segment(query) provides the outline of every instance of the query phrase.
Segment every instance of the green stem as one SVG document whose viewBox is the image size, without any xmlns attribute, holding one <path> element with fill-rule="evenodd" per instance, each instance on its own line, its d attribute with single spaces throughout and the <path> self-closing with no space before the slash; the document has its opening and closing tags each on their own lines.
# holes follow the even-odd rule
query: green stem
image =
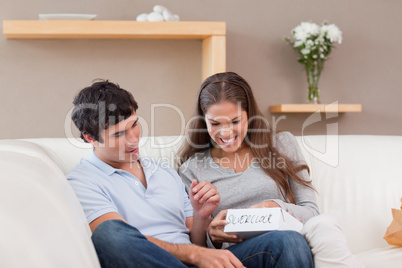
<svg viewBox="0 0 402 268">
<path fill-rule="evenodd" d="M 319 79 L 323 65 L 323 63 L 320 58 L 318 60 L 314 62 L 315 61 L 306 62 L 305 66 L 306 70 L 309 89 L 309 93 L 308 98 L 309 102 L 319 103 L 319 96 L 318 85 Z"/>
</svg>

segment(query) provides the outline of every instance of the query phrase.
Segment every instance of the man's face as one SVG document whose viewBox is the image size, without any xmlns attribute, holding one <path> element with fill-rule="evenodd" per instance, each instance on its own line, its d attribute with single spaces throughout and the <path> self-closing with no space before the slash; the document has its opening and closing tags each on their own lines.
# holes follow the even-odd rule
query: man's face
<svg viewBox="0 0 402 268">
<path fill-rule="evenodd" d="M 95 153 L 101 160 L 115 168 L 121 168 L 127 164 L 137 161 L 139 156 L 139 150 L 138 146 L 139 142 L 140 128 L 138 124 L 138 117 L 134 111 L 131 116 L 115 125 L 111 126 L 100 133 L 100 137 L 103 143 L 97 142 L 93 142 Z"/>
</svg>

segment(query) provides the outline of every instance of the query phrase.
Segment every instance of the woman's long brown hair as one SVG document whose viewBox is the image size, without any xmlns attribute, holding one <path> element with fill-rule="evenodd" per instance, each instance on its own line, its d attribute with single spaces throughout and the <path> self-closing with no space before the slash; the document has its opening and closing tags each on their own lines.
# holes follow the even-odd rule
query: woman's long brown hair
<svg viewBox="0 0 402 268">
<path fill-rule="evenodd" d="M 214 146 L 212 141 L 208 133 L 205 118 L 205 114 L 208 108 L 212 105 L 226 101 L 240 105 L 241 109 L 247 112 L 248 120 L 248 131 L 245 140 L 249 145 L 254 156 L 266 174 L 272 178 L 278 186 L 282 195 L 288 202 L 295 203 L 295 199 L 290 187 L 289 178 L 293 179 L 297 182 L 307 187 L 314 189 L 311 183 L 300 178 L 297 173 L 305 168 L 309 173 L 309 169 L 307 165 L 297 165 L 284 155 L 280 153 L 274 145 L 273 132 L 270 128 L 268 123 L 258 108 L 250 86 L 246 80 L 234 72 L 226 72 L 224 73 L 218 73 L 207 78 L 201 85 L 198 97 L 195 113 L 187 129 L 186 138 L 184 143 L 179 152 L 179 166 L 196 153 Z M 280 165 L 271 163 L 283 163 Z"/>
</svg>

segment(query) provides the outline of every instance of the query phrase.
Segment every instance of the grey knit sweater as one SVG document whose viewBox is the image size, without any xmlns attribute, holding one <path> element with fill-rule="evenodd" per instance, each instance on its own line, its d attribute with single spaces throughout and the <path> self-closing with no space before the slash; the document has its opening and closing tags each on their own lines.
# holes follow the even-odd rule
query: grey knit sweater
<svg viewBox="0 0 402 268">
<path fill-rule="evenodd" d="M 289 178 L 290 187 L 295 198 L 296 204 L 289 203 L 282 196 L 275 182 L 262 169 L 256 160 L 243 172 L 236 173 L 231 169 L 227 169 L 220 166 L 214 161 L 208 149 L 193 156 L 180 167 L 179 173 L 188 190 L 193 179 L 200 181 L 205 180 L 210 182 L 217 187 L 221 197 L 221 201 L 218 207 L 213 214 L 214 216 L 224 209 L 239 208 L 247 208 L 255 204 L 265 201 L 271 200 L 277 202 L 282 209 L 290 212 L 295 217 L 300 219 L 304 223 L 312 217 L 319 214 L 316 199 L 315 192 L 310 188 L 303 186 Z M 297 164 L 306 164 L 295 137 L 290 132 L 280 132 L 274 136 L 275 145 L 280 152 L 286 155 L 289 159 Z M 310 181 L 310 178 L 306 170 L 302 170 L 297 174 L 306 181 Z M 281 163 L 275 163 L 271 162 L 272 165 Z"/>
</svg>

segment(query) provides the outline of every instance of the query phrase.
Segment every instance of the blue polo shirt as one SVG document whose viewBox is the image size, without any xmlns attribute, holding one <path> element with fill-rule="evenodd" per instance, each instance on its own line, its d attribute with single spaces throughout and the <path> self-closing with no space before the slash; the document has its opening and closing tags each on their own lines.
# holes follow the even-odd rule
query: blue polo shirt
<svg viewBox="0 0 402 268">
<path fill-rule="evenodd" d="M 174 169 L 168 167 L 167 164 L 147 157 L 139 157 L 144 171 L 147 183 L 147 188 L 133 175 L 126 171 L 114 168 L 101 160 L 92 152 L 88 158 L 81 161 L 66 177 L 74 190 L 84 210 L 88 223 L 109 212 L 115 212 L 119 214 L 131 225 L 135 227 L 144 235 L 150 236 L 170 243 L 183 244 L 191 244 L 185 223 L 186 217 L 193 216 L 193 210 L 182 180 Z"/>
</svg>

